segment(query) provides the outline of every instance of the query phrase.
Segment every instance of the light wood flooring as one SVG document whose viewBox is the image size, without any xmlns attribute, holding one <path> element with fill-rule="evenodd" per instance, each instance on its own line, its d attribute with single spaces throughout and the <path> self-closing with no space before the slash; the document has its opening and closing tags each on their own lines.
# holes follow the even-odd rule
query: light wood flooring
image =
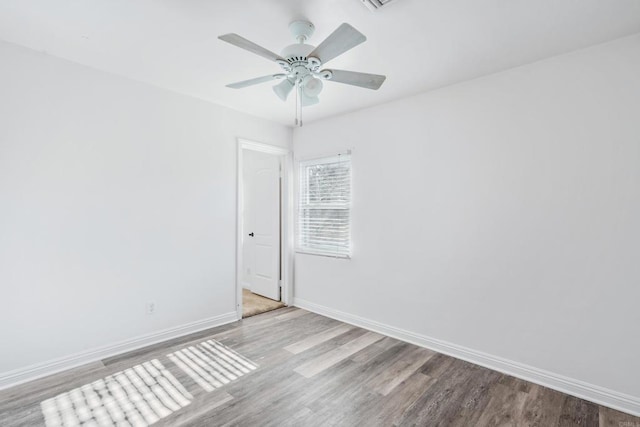
<svg viewBox="0 0 640 427">
<path fill-rule="evenodd" d="M 184 426 L 393 426 L 597 426 L 640 427 L 640 419 L 478 366 L 296 308 L 287 307 L 85 366 L 5 390 L 0 392 L 0 426 L 145 425 Z"/>
</svg>

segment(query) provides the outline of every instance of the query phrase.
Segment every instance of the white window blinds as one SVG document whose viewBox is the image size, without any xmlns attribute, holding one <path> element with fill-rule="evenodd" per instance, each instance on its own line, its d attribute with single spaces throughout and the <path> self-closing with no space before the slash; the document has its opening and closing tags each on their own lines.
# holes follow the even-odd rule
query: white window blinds
<svg viewBox="0 0 640 427">
<path fill-rule="evenodd" d="M 350 209 L 351 205 L 351 154 L 342 154 L 337 156 L 300 162 L 299 175 L 300 179 L 299 192 L 298 221 L 298 250 L 302 252 L 341 257 L 349 257 L 351 253 Z"/>
</svg>

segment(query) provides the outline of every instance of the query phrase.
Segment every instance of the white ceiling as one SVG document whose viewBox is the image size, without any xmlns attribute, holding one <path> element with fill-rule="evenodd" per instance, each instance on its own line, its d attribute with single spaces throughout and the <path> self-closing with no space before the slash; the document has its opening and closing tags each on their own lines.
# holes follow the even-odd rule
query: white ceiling
<svg viewBox="0 0 640 427">
<path fill-rule="evenodd" d="M 276 64 L 218 40 L 217 35 L 235 32 L 277 53 L 293 41 L 286 25 L 296 18 L 307 18 L 316 25 L 316 33 L 308 43 L 317 45 L 342 22 L 348 22 L 366 35 L 368 41 L 329 63 L 327 67 L 388 75 L 381 90 L 375 91 L 327 82 L 319 105 L 305 108 L 304 119 L 309 121 L 358 109 L 488 74 L 635 33 L 640 32 L 640 0 L 397 0 L 377 12 L 372 12 L 355 0 L 0 0 L 0 39 L 21 45 L 103 70 L 204 99 L 291 126 L 294 113 L 293 97 L 285 104 L 273 94 L 270 83 L 239 90 L 226 88 L 224 84 L 281 71 Z"/>
</svg>

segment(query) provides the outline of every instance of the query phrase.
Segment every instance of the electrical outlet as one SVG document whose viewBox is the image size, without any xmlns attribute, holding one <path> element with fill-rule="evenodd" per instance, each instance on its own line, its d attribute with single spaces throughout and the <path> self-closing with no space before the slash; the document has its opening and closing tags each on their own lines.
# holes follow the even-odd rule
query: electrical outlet
<svg viewBox="0 0 640 427">
<path fill-rule="evenodd" d="M 147 315 L 150 315 L 155 313 L 155 311 L 156 307 L 154 302 L 148 302 L 146 306 L 146 311 Z"/>
</svg>

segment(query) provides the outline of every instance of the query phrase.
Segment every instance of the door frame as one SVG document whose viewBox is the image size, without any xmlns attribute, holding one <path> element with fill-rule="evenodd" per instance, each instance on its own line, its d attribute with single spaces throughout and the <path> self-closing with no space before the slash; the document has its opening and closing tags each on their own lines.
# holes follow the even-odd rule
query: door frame
<svg viewBox="0 0 640 427">
<path fill-rule="evenodd" d="M 291 305 L 293 301 L 293 262 L 294 258 L 293 195 L 293 155 L 291 150 L 242 138 L 237 138 L 237 185 L 236 198 L 237 204 L 236 223 L 236 311 L 238 320 L 242 319 L 243 306 L 242 308 L 243 248 L 242 244 L 244 235 L 243 212 L 243 196 L 244 186 L 243 177 L 244 173 L 243 160 L 243 149 L 251 150 L 279 156 L 281 160 L 282 170 L 281 204 L 280 208 L 281 216 L 281 255 L 280 260 L 282 275 L 282 284 L 281 301 L 286 305 Z"/>
</svg>

